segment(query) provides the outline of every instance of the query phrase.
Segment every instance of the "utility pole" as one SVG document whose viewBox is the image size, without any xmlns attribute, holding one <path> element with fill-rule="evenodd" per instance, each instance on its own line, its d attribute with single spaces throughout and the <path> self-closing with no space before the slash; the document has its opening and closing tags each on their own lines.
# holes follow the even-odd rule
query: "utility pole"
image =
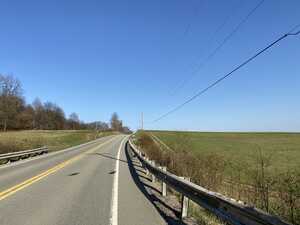
<svg viewBox="0 0 300 225">
<path fill-rule="evenodd" d="M 143 111 L 141 114 L 141 130 L 143 130 L 143 125 L 144 127 L 143 122 Z"/>
</svg>

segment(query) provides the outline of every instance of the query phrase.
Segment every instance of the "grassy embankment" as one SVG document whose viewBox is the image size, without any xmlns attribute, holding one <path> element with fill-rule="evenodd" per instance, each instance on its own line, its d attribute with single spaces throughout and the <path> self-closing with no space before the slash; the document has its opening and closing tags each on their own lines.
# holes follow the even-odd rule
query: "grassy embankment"
<svg viewBox="0 0 300 225">
<path fill-rule="evenodd" d="M 50 151 L 55 151 L 60 150 L 87 142 L 103 136 L 111 135 L 114 132 L 99 132 L 82 130 L 68 131 L 67 130 L 49 131 L 33 130 L 35 131 L 20 131 L 4 132 L 0 132 L 0 154 L 3 153 L 32 149 L 37 148 L 43 146 L 47 146 Z"/>
<path fill-rule="evenodd" d="M 287 220 L 295 224 L 300 224 L 300 202 L 299 198 L 300 194 L 300 133 L 214 133 L 192 132 L 156 131 L 148 132 L 138 134 L 140 141 L 139 143 L 147 153 L 152 158 L 161 164 L 165 165 L 173 172 L 179 175 L 191 177 L 193 181 L 209 189 L 248 203 L 271 213 L 278 215 Z M 150 137 L 151 133 L 157 137 L 171 149 L 169 149 L 161 145 L 159 149 Z"/>
</svg>

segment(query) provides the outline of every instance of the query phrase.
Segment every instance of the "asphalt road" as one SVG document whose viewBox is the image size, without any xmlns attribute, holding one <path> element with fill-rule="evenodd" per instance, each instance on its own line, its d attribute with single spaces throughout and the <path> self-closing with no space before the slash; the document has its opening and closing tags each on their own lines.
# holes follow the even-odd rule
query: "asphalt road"
<svg viewBox="0 0 300 225">
<path fill-rule="evenodd" d="M 110 137 L 105 137 L 93 143 L 38 157 L 14 163 L 0 167 L 0 225 L 7 225 L 119 225 L 161 225 L 166 223 L 153 205 L 145 196 L 135 181 L 132 170 L 129 154 L 125 147 L 128 136 L 122 135 Z"/>
</svg>

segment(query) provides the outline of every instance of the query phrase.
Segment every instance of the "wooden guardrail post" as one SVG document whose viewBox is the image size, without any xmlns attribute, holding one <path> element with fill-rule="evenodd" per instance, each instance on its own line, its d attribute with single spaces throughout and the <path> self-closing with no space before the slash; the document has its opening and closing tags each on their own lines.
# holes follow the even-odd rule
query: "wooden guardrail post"
<svg viewBox="0 0 300 225">
<path fill-rule="evenodd" d="M 139 160 L 140 166 L 143 167 L 142 161 Z M 142 152 L 140 152 L 140 156 L 142 159 Z"/>
<path fill-rule="evenodd" d="M 137 156 L 141 157 L 142 154 L 141 151 L 138 150 L 137 152 Z M 137 162 L 139 166 L 143 167 L 141 166 L 143 166 L 141 161 L 139 159 L 138 162 Z"/>
<path fill-rule="evenodd" d="M 162 181 L 162 196 L 164 196 L 164 198 L 167 194 L 167 188 L 166 183 Z M 167 170 L 167 168 L 166 167 L 162 167 L 162 170 L 166 172 Z"/>
<path fill-rule="evenodd" d="M 154 174 L 151 174 L 152 178 L 152 181 L 153 183 L 156 182 L 156 178 Z M 151 161 L 152 166 L 155 167 L 155 161 Z"/>
<path fill-rule="evenodd" d="M 181 220 L 187 217 L 188 216 L 189 200 L 187 197 L 182 194 L 181 203 Z M 190 181 L 190 178 L 182 178 L 188 181 Z"/>
<path fill-rule="evenodd" d="M 148 171 L 147 167 L 145 167 L 146 172 L 146 176 L 150 175 L 149 174 L 149 169 Z M 145 157 L 145 161 L 148 162 L 149 162 L 149 161 L 148 157 Z"/>
</svg>

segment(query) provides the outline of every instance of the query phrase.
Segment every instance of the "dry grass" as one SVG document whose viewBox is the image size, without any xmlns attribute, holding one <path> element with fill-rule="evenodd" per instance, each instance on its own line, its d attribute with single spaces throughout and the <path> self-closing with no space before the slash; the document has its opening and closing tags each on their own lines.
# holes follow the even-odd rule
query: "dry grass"
<svg viewBox="0 0 300 225">
<path fill-rule="evenodd" d="M 56 131 L 38 130 L 34 131 L 24 131 L 4 132 L 0 132 L 0 154 L 3 153 L 32 149 L 43 146 L 47 146 L 50 151 L 54 151 L 62 149 L 76 145 L 93 140 L 98 137 L 104 136 L 112 134 L 112 132 L 97 133 L 94 131 L 80 131 L 60 130 Z"/>
</svg>

